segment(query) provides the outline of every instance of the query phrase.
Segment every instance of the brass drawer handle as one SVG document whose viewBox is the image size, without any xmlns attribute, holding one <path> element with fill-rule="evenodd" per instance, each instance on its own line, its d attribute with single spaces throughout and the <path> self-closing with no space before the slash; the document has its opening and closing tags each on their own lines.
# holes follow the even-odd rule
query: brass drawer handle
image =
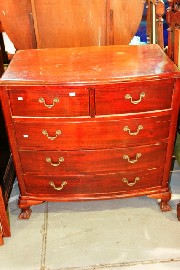
<svg viewBox="0 0 180 270">
<path fill-rule="evenodd" d="M 141 99 L 145 97 L 145 93 L 143 91 L 140 95 L 140 96 L 139 100 L 133 101 L 131 95 L 130 94 L 126 94 L 125 97 L 125 99 L 130 99 L 130 101 L 131 103 L 136 105 L 137 104 L 141 102 L 143 100 Z"/>
<path fill-rule="evenodd" d="M 56 187 L 53 181 L 50 181 L 49 184 L 56 190 L 62 190 L 65 185 L 67 185 L 67 182 L 65 181 L 62 182 L 60 187 Z"/>
<path fill-rule="evenodd" d="M 59 102 L 59 98 L 55 97 L 54 99 L 53 97 L 53 104 L 48 104 L 50 105 L 46 104 L 46 103 L 44 99 L 45 98 L 40 97 L 39 99 L 39 103 L 43 103 L 45 107 L 50 108 L 52 108 L 55 104 Z"/>
<path fill-rule="evenodd" d="M 64 158 L 62 157 L 59 158 L 59 162 L 57 163 L 52 163 L 51 158 L 47 157 L 46 160 L 46 161 L 52 165 L 52 166 L 56 167 L 60 165 L 62 161 L 63 162 L 64 162 Z"/>
<path fill-rule="evenodd" d="M 129 163 L 135 163 L 139 160 L 137 159 L 141 157 L 141 153 L 137 153 L 136 155 L 136 159 L 132 160 L 130 160 L 129 156 L 125 154 L 123 157 L 123 159 L 127 159 Z"/>
<path fill-rule="evenodd" d="M 128 126 L 126 126 L 122 129 L 125 131 L 128 131 L 129 135 L 134 136 L 138 134 L 141 129 L 142 131 L 143 127 L 142 125 L 139 125 L 136 132 L 131 132 Z"/>
<path fill-rule="evenodd" d="M 129 183 L 127 178 L 123 178 L 122 180 L 125 184 L 126 182 L 128 186 L 132 186 L 136 184 L 136 182 L 140 180 L 140 178 L 139 177 L 135 177 L 134 182 L 131 182 Z"/>
<path fill-rule="evenodd" d="M 46 136 L 48 136 L 46 137 L 50 140 L 54 140 L 55 139 L 60 135 L 61 135 L 62 131 L 61 133 L 61 130 L 56 130 L 55 134 L 57 135 L 55 136 L 49 136 L 47 131 L 46 130 L 42 130 L 42 134 Z"/>
</svg>

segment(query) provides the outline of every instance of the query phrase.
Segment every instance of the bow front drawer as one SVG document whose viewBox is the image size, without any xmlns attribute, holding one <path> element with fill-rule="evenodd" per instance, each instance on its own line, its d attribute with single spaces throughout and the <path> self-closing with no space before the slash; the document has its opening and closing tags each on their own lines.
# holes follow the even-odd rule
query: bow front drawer
<svg viewBox="0 0 180 270">
<path fill-rule="evenodd" d="M 90 175 L 66 176 L 42 176 L 24 175 L 25 183 L 28 194 L 41 194 L 45 196 L 53 195 L 57 197 L 59 201 L 76 200 L 80 197 L 82 199 L 84 194 L 86 200 L 89 199 L 101 197 L 108 198 L 124 196 L 128 192 L 133 194 L 133 191 L 139 190 L 139 194 L 144 192 L 148 192 L 148 188 L 156 188 L 161 185 L 162 179 L 162 167 L 157 169 L 147 170 L 148 171 L 125 172 L 110 174 L 95 175 L 95 174 Z"/>
<path fill-rule="evenodd" d="M 171 108 L 171 103 L 173 90 L 174 86 L 172 80 L 162 80 L 161 82 L 157 81 L 147 81 L 143 83 L 136 82 L 132 83 L 125 83 L 123 84 L 96 88 L 96 114 L 99 115 L 117 114 L 126 113 L 141 112 L 157 110 L 161 110 Z"/>
<path fill-rule="evenodd" d="M 20 157 L 22 162 L 22 166 L 24 173 L 36 174 L 43 175 L 45 174 L 50 175 L 78 174 L 85 173 L 83 174 L 94 172 L 118 172 L 123 169 L 124 170 L 140 169 L 149 168 L 153 168 L 164 164 L 167 145 L 168 143 L 164 142 L 160 144 L 149 145 L 136 147 L 124 148 L 110 149 L 96 150 L 62 151 L 20 151 Z"/>
<path fill-rule="evenodd" d="M 12 86 L 8 90 L 11 106 L 12 116 L 30 116 L 34 117 L 43 116 L 41 117 L 50 116 L 48 117 L 57 116 L 89 116 L 89 94 L 87 88 L 73 88 L 53 86 L 44 87 L 42 86 L 34 86 L 28 87 L 24 86 L 17 86 L 19 87 Z"/>
<path fill-rule="evenodd" d="M 41 150 L 62 150 L 85 149 L 111 148 L 116 147 L 123 147 L 135 145 L 155 143 L 168 138 L 169 132 L 170 114 L 162 115 L 143 117 L 131 118 L 133 117 L 116 117 L 116 119 L 106 118 L 86 119 L 82 118 L 78 120 L 59 120 L 59 121 L 44 119 L 44 121 L 40 120 L 38 121 L 31 119 L 31 122 L 21 119 L 15 119 L 15 131 L 19 149 L 26 150 L 38 149 Z"/>
</svg>

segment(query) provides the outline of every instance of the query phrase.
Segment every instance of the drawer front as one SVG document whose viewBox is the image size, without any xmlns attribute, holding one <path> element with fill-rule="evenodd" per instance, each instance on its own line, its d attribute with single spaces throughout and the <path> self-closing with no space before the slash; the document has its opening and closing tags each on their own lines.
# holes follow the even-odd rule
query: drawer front
<svg viewBox="0 0 180 270">
<path fill-rule="evenodd" d="M 152 145 L 136 147 L 114 149 L 96 150 L 68 151 L 20 151 L 20 156 L 24 173 L 36 174 L 43 175 L 66 175 L 96 172 L 102 173 L 107 172 L 118 172 L 122 170 L 133 170 L 149 168 L 153 168 L 164 164 L 165 160 L 165 156 L 167 144 L 165 143 Z"/>
<path fill-rule="evenodd" d="M 27 87 L 17 86 L 8 90 L 9 95 L 12 113 L 13 116 L 65 116 L 85 116 L 89 115 L 89 97 L 88 90 L 84 88 L 80 89 L 69 88 L 51 87 L 52 86 L 46 87 Z"/>
<path fill-rule="evenodd" d="M 168 137 L 169 131 L 170 115 L 163 115 L 165 116 L 130 118 L 119 117 L 115 120 L 108 119 L 106 118 L 76 121 L 69 121 L 65 122 L 45 119 L 44 121 L 41 120 L 28 122 L 17 119 L 14 125 L 19 149 L 26 150 L 34 150 L 38 149 L 43 150 L 63 150 L 86 149 L 92 149 L 120 147 L 155 143 Z"/>
<path fill-rule="evenodd" d="M 173 90 L 174 86 L 172 81 L 168 80 L 158 81 L 135 83 L 123 84 L 112 86 L 106 86 L 96 89 L 96 94 L 95 98 L 96 102 L 96 115 L 100 115 L 117 114 L 126 113 L 141 112 L 157 110 L 167 109 L 171 107 L 171 102 Z"/>
<path fill-rule="evenodd" d="M 127 172 L 118 173 L 110 174 L 97 175 L 59 176 L 55 177 L 49 176 L 42 176 L 24 175 L 24 178 L 27 192 L 30 194 L 41 194 L 41 196 L 45 195 L 58 196 L 62 201 L 68 199 L 72 195 L 74 199 L 82 199 L 89 196 L 90 199 L 103 195 L 107 194 L 107 198 L 110 198 L 118 194 L 130 193 L 137 190 L 143 190 L 145 193 L 145 189 L 151 188 L 151 189 L 162 186 L 161 185 L 163 168 L 154 169 L 145 171 Z"/>
</svg>

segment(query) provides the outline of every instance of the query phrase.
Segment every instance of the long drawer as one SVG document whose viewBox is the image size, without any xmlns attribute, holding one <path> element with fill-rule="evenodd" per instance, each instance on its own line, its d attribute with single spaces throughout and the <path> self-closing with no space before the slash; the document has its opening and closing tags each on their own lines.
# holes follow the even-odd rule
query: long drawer
<svg viewBox="0 0 180 270">
<path fill-rule="evenodd" d="M 156 167 L 164 164 L 167 144 L 164 143 L 152 145 L 126 148 L 111 149 L 97 150 L 61 151 L 19 151 L 20 155 L 22 167 L 24 173 L 36 174 L 45 175 L 43 174 L 52 175 L 75 174 L 97 172 L 118 172 L 124 170 L 132 170 L 152 168 Z"/>
<path fill-rule="evenodd" d="M 59 86 L 53 87 L 55 86 L 30 86 L 32 87 L 24 86 L 11 86 L 8 90 L 10 101 L 12 113 L 13 116 L 30 116 L 34 117 L 43 116 L 43 117 L 48 116 L 85 116 L 89 115 L 89 94 L 88 89 L 84 88 L 70 88 L 68 87 L 64 88 Z"/>
<path fill-rule="evenodd" d="M 122 147 L 154 143 L 164 139 L 168 138 L 169 130 L 170 114 L 152 117 L 150 113 L 147 117 L 134 116 L 134 118 L 125 116 L 114 119 L 108 118 L 99 118 L 87 120 L 88 119 L 70 120 L 65 121 L 53 119 L 47 120 L 48 119 L 24 120 L 15 119 L 15 123 L 14 123 L 17 141 L 19 149 L 24 150 L 31 150 L 35 149 L 46 150 L 64 150 L 87 149 L 92 149 Z"/>
<path fill-rule="evenodd" d="M 79 198 L 87 195 L 95 197 L 100 195 L 104 193 L 111 197 L 111 194 L 116 193 L 122 194 L 126 192 L 131 192 L 135 190 L 142 190 L 155 187 L 161 186 L 163 168 L 159 168 L 157 169 L 147 170 L 145 171 L 127 172 L 107 174 L 103 174 L 95 175 L 96 174 L 69 176 L 59 176 L 55 177 L 49 176 L 42 176 L 24 175 L 25 184 L 27 193 L 32 194 L 37 194 L 41 196 L 46 195 L 58 196 L 60 199 L 65 200 L 66 198 L 70 198 L 70 194 L 75 198 Z"/>
<path fill-rule="evenodd" d="M 157 110 L 167 109 L 171 107 L 171 103 L 173 90 L 174 86 L 172 80 L 160 80 L 162 81 L 156 80 L 158 81 L 153 81 L 126 83 L 118 85 L 113 85 L 113 87 L 109 86 L 103 87 L 103 86 L 96 89 L 95 101 L 96 105 L 96 115 L 102 115 L 115 114 L 126 113 L 141 112 Z"/>
</svg>

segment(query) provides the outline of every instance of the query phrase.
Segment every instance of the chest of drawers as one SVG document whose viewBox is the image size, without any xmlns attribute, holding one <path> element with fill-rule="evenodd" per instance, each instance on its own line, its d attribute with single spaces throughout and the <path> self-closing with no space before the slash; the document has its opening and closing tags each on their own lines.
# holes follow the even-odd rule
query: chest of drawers
<svg viewBox="0 0 180 270">
<path fill-rule="evenodd" d="M 160 207 L 163 212 L 172 209 L 168 203 L 171 197 L 169 182 L 169 174 L 176 130 L 176 126 L 179 107 L 180 79 L 179 72 L 175 66 L 157 45 L 145 45 L 143 46 L 118 46 L 96 47 L 61 49 L 49 49 L 21 51 L 16 54 L 1 81 L 4 113 L 20 189 L 19 206 L 22 210 L 19 218 L 29 218 L 31 211 L 29 206 L 47 201 L 67 201 L 124 198 L 138 196 L 147 196 L 161 200 Z"/>
</svg>

